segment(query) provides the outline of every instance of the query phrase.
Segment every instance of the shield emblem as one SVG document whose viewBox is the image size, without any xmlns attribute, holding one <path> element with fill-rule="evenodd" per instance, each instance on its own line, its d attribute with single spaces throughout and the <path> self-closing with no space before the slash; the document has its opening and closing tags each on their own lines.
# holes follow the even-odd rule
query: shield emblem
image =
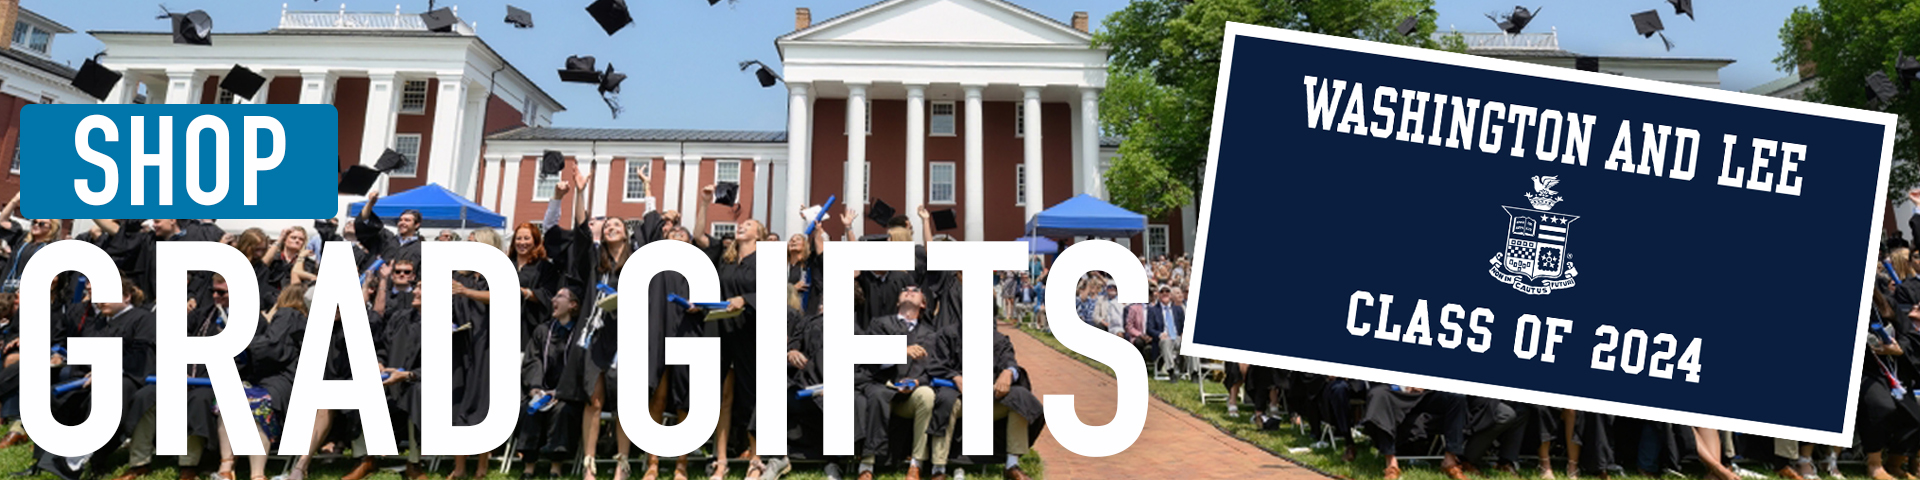
<svg viewBox="0 0 1920 480">
<path fill-rule="evenodd" d="M 1507 271 L 1532 278 L 1556 278 L 1565 273 L 1570 225 L 1579 216 L 1508 206 L 1503 206 L 1510 218 L 1503 266 Z"/>
</svg>

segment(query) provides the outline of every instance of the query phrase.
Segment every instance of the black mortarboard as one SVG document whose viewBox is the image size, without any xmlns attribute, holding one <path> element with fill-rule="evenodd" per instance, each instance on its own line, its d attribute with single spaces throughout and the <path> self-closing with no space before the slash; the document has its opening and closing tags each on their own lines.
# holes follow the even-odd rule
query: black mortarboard
<svg viewBox="0 0 1920 480">
<path fill-rule="evenodd" d="M 597 83 L 601 82 L 600 73 L 595 67 L 596 61 L 593 56 L 569 56 L 565 62 L 565 68 L 558 71 L 562 82 L 587 83 Z"/>
<path fill-rule="evenodd" d="M 1599 72 L 1600 62 L 1598 57 L 1576 57 L 1576 68 L 1582 71 Z"/>
<path fill-rule="evenodd" d="M 1649 10 L 1633 14 L 1631 16 L 1637 32 L 1645 38 L 1650 38 L 1656 34 L 1660 35 L 1667 50 L 1671 50 L 1673 45 L 1663 34 L 1664 26 L 1658 14 L 1657 10 Z"/>
<path fill-rule="evenodd" d="M 553 150 L 545 150 L 539 166 L 541 175 L 556 175 L 564 168 L 565 162 L 564 156 L 561 152 Z"/>
<path fill-rule="evenodd" d="M 340 175 L 337 190 L 339 194 L 354 195 L 365 195 L 380 177 L 380 171 L 363 165 L 353 165 Z"/>
<path fill-rule="evenodd" d="M 958 224 L 953 209 L 944 209 L 930 212 L 930 219 L 933 222 L 935 231 L 943 231 L 957 228 Z"/>
<path fill-rule="evenodd" d="M 759 68 L 754 72 L 760 84 L 763 88 L 773 86 L 776 82 L 782 80 L 772 70 L 763 63 L 757 60 L 749 60 L 740 62 L 739 66 L 743 72 L 750 68 L 757 65 Z"/>
<path fill-rule="evenodd" d="M 626 74 L 616 72 L 613 65 L 609 63 L 606 70 L 598 80 L 599 88 L 599 92 L 603 94 L 612 93 L 618 93 L 622 82 L 627 78 Z"/>
<path fill-rule="evenodd" d="M 862 235 L 858 240 L 863 242 L 872 241 L 889 241 L 891 238 L 889 234 L 883 233 L 879 233 L 875 234 Z"/>
<path fill-rule="evenodd" d="M 266 78 L 241 65 L 235 65 L 221 80 L 219 88 L 233 93 L 238 96 L 251 100 L 265 84 Z"/>
<path fill-rule="evenodd" d="M 612 35 L 627 25 L 634 22 L 624 0 L 596 0 L 585 8 L 608 35 Z"/>
<path fill-rule="evenodd" d="M 721 0 L 708 0 L 711 7 L 712 6 L 717 5 Z"/>
<path fill-rule="evenodd" d="M 376 162 L 373 168 L 381 173 L 387 173 L 405 167 L 410 163 L 407 157 L 388 147 L 381 155 Z"/>
<path fill-rule="evenodd" d="M 1896 69 L 1903 83 L 1909 85 L 1916 80 L 1920 80 L 1920 59 L 1906 55 L 1903 52 L 1897 56 L 1896 65 Z"/>
<path fill-rule="evenodd" d="M 98 100 L 105 100 L 117 83 L 122 79 L 123 75 L 97 63 L 97 57 L 86 59 L 71 81 L 71 85 Z"/>
<path fill-rule="evenodd" d="M 732 206 L 737 203 L 740 186 L 737 182 L 719 182 L 715 185 L 714 196 L 714 201 L 718 204 Z"/>
<path fill-rule="evenodd" d="M 430 31 L 439 32 L 451 32 L 456 24 L 460 23 L 460 19 L 454 14 L 452 8 L 442 8 L 434 10 L 418 15 Z"/>
<path fill-rule="evenodd" d="M 866 214 L 866 218 L 874 222 L 886 227 L 896 214 L 896 210 L 892 207 L 882 200 L 876 199 L 872 201 L 870 208 Z"/>
<path fill-rule="evenodd" d="M 211 34 L 212 23 L 210 15 L 202 10 L 194 10 L 184 14 L 176 14 L 170 13 L 164 18 L 168 18 L 172 25 L 174 44 L 212 45 Z"/>
<path fill-rule="evenodd" d="M 1419 15 L 1409 15 L 1398 24 L 1396 31 L 1404 36 L 1409 36 L 1416 32 L 1418 28 Z"/>
<path fill-rule="evenodd" d="M 1683 14 L 1687 15 L 1691 19 L 1695 19 L 1692 7 L 1692 0 L 1666 0 L 1674 6 L 1676 16 Z"/>
<path fill-rule="evenodd" d="M 518 28 L 533 28 L 533 17 L 529 12 L 511 5 L 507 5 L 508 13 L 504 20 Z"/>
<path fill-rule="evenodd" d="M 1867 86 L 1882 104 L 1889 104 L 1898 94 L 1898 87 L 1894 85 L 1889 77 L 1882 71 L 1877 70 L 1866 77 Z"/>
<path fill-rule="evenodd" d="M 1490 14 L 1485 15 L 1491 20 L 1495 21 L 1498 27 L 1503 31 L 1510 34 L 1519 34 L 1544 7 L 1537 8 L 1530 12 L 1522 6 L 1516 6 L 1511 14 L 1506 15 L 1501 18 L 1497 18 Z"/>
</svg>

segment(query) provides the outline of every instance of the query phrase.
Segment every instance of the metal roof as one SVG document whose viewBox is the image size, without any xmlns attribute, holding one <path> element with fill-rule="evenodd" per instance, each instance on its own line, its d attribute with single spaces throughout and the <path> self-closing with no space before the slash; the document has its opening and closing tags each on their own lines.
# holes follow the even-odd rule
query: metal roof
<svg viewBox="0 0 1920 480">
<path fill-rule="evenodd" d="M 14 50 L 15 49 L 0 49 L 0 56 L 22 63 L 63 79 L 72 79 L 76 73 L 75 69 L 66 65 L 48 59 Z"/>
<path fill-rule="evenodd" d="M 585 128 L 524 127 L 490 136 L 488 140 L 503 141 L 611 141 L 634 142 L 704 142 L 727 143 L 784 143 L 788 135 L 783 131 L 661 129 Z"/>
</svg>

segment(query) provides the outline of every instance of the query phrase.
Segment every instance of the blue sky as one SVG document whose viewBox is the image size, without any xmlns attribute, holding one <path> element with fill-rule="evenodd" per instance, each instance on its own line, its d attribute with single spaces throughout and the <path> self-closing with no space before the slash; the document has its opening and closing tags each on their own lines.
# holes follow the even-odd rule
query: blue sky
<svg viewBox="0 0 1920 480">
<path fill-rule="evenodd" d="M 794 7 L 809 7 L 818 22 L 878 0 L 742 0 L 710 6 L 703 0 L 628 0 L 637 22 L 608 38 L 582 9 L 591 0 L 520 0 L 515 4 L 534 13 L 535 29 L 518 30 L 502 22 L 506 2 L 498 0 L 445 0 L 440 6 L 459 6 L 463 19 L 479 23 L 479 36 L 570 109 L 554 118 L 557 126 L 780 130 L 785 128 L 784 88 L 762 89 L 735 65 L 743 59 L 759 59 L 778 66 L 773 38 L 792 30 Z M 1805 0 L 1738 0 L 1695 0 L 1699 21 L 1676 18 L 1665 0 L 1535 0 L 1529 7 L 1546 6 L 1528 31 L 1560 31 L 1562 48 L 1586 55 L 1665 56 L 1724 58 L 1738 61 L 1721 71 L 1724 88 L 1746 89 L 1783 76 L 1770 62 L 1780 49 L 1776 34 L 1786 15 Z M 21 5 L 82 32 L 93 30 L 164 31 L 156 2 L 140 0 L 22 0 Z M 173 0 L 165 2 L 172 11 L 204 9 L 214 17 L 215 32 L 254 32 L 275 27 L 283 2 L 267 0 Z M 591 85 L 560 83 L 554 73 L 567 55 L 590 55 L 629 74 L 621 98 L 625 113 L 613 120 Z M 1494 31 L 1482 13 L 1512 10 L 1512 0 L 1438 0 L 1440 30 Z M 1122 0 L 1014 0 L 1031 9 L 1063 21 L 1075 11 L 1089 11 L 1096 24 L 1127 3 Z M 304 10 L 393 11 L 397 3 L 406 12 L 425 11 L 427 0 L 290 0 L 287 9 Z M 1634 33 L 1629 14 L 1659 7 L 1677 48 L 1665 52 L 1658 39 L 1643 39 Z M 55 42 L 54 59 L 75 65 L 100 49 L 100 43 L 83 33 L 60 36 Z"/>
</svg>

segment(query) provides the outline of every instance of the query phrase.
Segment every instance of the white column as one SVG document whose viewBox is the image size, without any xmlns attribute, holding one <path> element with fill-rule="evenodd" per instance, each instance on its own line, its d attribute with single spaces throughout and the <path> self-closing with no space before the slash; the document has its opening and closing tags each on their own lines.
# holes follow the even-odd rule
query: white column
<svg viewBox="0 0 1920 480">
<path fill-rule="evenodd" d="M 848 95 L 846 103 L 846 119 L 847 153 L 844 184 L 846 191 L 843 196 L 848 206 L 859 206 L 862 215 L 866 214 L 865 182 L 866 146 L 866 84 L 847 83 Z M 856 237 L 864 234 L 864 222 L 856 218 L 851 226 L 851 234 Z"/>
<path fill-rule="evenodd" d="M 984 180 L 982 92 L 984 85 L 963 85 L 965 100 L 965 166 L 965 241 L 984 241 Z"/>
<path fill-rule="evenodd" d="M 681 182 L 682 168 L 680 157 L 667 157 L 664 162 L 666 173 L 663 179 L 663 191 L 657 208 L 663 212 L 670 210 L 680 210 L 679 195 Z"/>
<path fill-rule="evenodd" d="M 1025 211 L 1021 221 L 1023 225 L 1045 209 L 1043 191 L 1043 145 L 1041 136 L 1042 126 L 1040 92 L 1040 86 L 1023 86 L 1025 115 L 1023 128 L 1025 148 L 1024 160 L 1025 170 Z"/>
<path fill-rule="evenodd" d="M 594 216 L 606 216 L 609 199 L 608 191 L 611 176 L 611 157 L 593 157 L 593 172 L 594 177 L 593 196 L 590 213 Z"/>
<path fill-rule="evenodd" d="M 691 218 L 700 201 L 699 192 L 703 186 L 700 182 L 700 176 L 702 169 L 702 158 L 698 156 L 689 156 L 682 158 L 683 165 L 681 170 L 682 178 L 680 205 L 681 211 L 684 218 Z M 690 233 L 694 230 L 690 227 Z M 706 226 L 696 226 L 702 228 Z"/>
<path fill-rule="evenodd" d="M 500 184 L 502 191 L 500 197 L 500 208 L 496 211 L 505 217 L 510 225 L 516 223 L 514 215 L 517 205 L 518 188 L 521 182 L 520 169 L 521 159 L 517 157 L 504 158 L 504 172 L 501 178 Z M 544 209 L 540 214 L 544 215 Z"/>
<path fill-rule="evenodd" d="M 395 72 L 370 72 L 369 79 L 368 95 L 360 158 L 360 164 L 371 165 L 375 163 L 383 152 L 393 144 L 394 132 L 394 119 L 398 96 Z M 383 194 L 387 192 L 387 182 L 384 176 L 377 187 Z M 517 166 L 512 168 L 517 172 Z"/>
<path fill-rule="evenodd" d="M 1083 132 L 1082 103 L 1068 101 L 1069 111 L 1069 133 L 1071 176 L 1070 196 L 1088 193 L 1090 188 L 1085 181 L 1087 175 L 1080 160 L 1084 158 L 1081 139 Z M 1080 241 L 1076 237 L 1075 242 Z"/>
<path fill-rule="evenodd" d="M 785 202 L 780 210 L 773 217 L 783 233 L 800 231 L 805 226 L 793 227 L 797 221 L 796 211 L 808 205 L 807 184 L 809 172 L 809 129 L 811 118 L 810 110 L 811 102 L 807 83 L 788 83 L 789 93 L 789 119 L 787 141 L 788 148 L 787 167 L 780 170 L 785 174 Z"/>
<path fill-rule="evenodd" d="M 500 211 L 500 190 L 503 165 L 506 161 L 504 156 L 499 156 L 486 161 L 486 171 L 484 177 L 484 187 L 481 199 L 478 203 L 484 207 L 497 212 Z M 506 184 L 512 186 L 511 181 Z"/>
<path fill-rule="evenodd" d="M 439 75 L 433 122 L 430 158 L 426 166 L 426 181 L 451 188 L 459 188 L 453 181 L 452 171 L 457 164 L 459 139 L 465 105 L 465 81 L 463 75 L 457 74 Z"/>
<path fill-rule="evenodd" d="M 769 196 L 768 219 L 773 228 L 784 237 L 797 233 L 804 233 L 805 224 L 798 214 L 798 208 L 790 205 L 788 198 L 788 189 L 787 178 L 790 163 L 784 162 L 771 166 L 771 177 L 768 184 L 771 191 Z"/>
<path fill-rule="evenodd" d="M 335 77 L 327 70 L 323 69 L 301 70 L 302 83 L 299 100 L 300 104 L 323 104 L 330 103 Z"/>
<path fill-rule="evenodd" d="M 769 223 L 772 219 L 767 215 L 770 201 L 769 192 L 771 160 L 763 157 L 754 157 L 754 168 L 752 192 L 752 217 Z M 785 230 L 776 232 L 786 234 Z"/>
<path fill-rule="evenodd" d="M 1079 112 L 1081 128 L 1078 141 L 1080 173 L 1084 187 L 1083 192 L 1105 200 L 1104 180 L 1099 169 L 1100 145 L 1099 100 L 1099 90 L 1092 88 L 1082 88 Z"/>
<path fill-rule="evenodd" d="M 469 81 L 465 88 L 469 92 L 461 126 L 453 177 L 454 184 L 449 187 L 464 195 L 478 194 L 479 189 L 474 183 L 480 166 L 472 163 L 481 159 L 483 141 L 482 136 L 485 126 L 485 107 L 488 93 L 485 89 L 477 88 L 476 82 Z"/>
<path fill-rule="evenodd" d="M 913 224 L 912 233 L 916 241 L 922 240 L 922 224 L 917 212 L 924 204 L 926 199 L 925 188 L 925 114 L 924 85 L 908 84 L 907 88 L 906 152 L 905 158 L 906 164 L 906 215 Z"/>
<path fill-rule="evenodd" d="M 100 101 L 101 104 L 130 104 L 137 93 L 141 83 L 134 72 L 124 72 L 123 76 L 114 86 L 106 98 Z"/>
<path fill-rule="evenodd" d="M 202 79 L 196 72 L 190 69 L 169 69 L 166 73 L 168 84 L 165 101 L 166 104 L 189 104 L 198 103 Z"/>
</svg>

